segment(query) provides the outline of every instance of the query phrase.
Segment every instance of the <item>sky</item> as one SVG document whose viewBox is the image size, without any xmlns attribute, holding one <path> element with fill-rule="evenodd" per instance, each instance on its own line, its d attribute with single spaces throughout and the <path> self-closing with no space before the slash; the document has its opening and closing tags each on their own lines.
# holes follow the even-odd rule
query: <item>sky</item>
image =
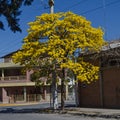
<svg viewBox="0 0 120 120">
<path fill-rule="evenodd" d="M 104 39 L 107 41 L 115 40 L 120 38 L 120 0 L 54 0 L 54 12 L 64 12 L 71 11 L 74 13 L 84 17 L 88 20 L 91 21 L 91 25 L 96 28 L 100 27 L 104 30 L 105 34 L 104 35 Z M 5 31 L 1 30 L 0 31 L 0 57 L 2 57 L 4 55 L 8 54 L 21 48 L 23 39 L 27 36 L 27 29 L 29 28 L 28 23 L 32 21 L 34 21 L 36 16 L 39 16 L 44 13 L 50 13 L 50 9 L 48 5 L 48 0 L 34 0 L 34 1 L 31 6 L 23 6 L 21 9 L 22 12 L 20 16 L 19 15 L 20 21 L 20 26 L 22 30 L 22 34 L 18 32 L 14 33 L 9 29 L 5 20 L 4 17 L 0 16 L 0 19 L 4 21 L 5 27 Z"/>
</svg>

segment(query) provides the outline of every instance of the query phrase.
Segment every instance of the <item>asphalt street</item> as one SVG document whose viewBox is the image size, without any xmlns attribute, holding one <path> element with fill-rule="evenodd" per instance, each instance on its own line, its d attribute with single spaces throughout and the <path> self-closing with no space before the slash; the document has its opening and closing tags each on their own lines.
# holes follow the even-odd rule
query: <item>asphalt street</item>
<svg viewBox="0 0 120 120">
<path fill-rule="evenodd" d="M 38 103 L 34 104 L 30 103 L 31 104 L 13 104 L 9 105 L 8 103 L 8 106 L 2 106 L 1 104 L 0 109 L 0 113 L 39 113 L 43 111 L 44 112 L 45 112 L 44 109 L 46 108 L 50 108 L 51 104 L 50 106 L 50 103 Z M 65 107 L 70 107 L 68 106 L 72 107 L 70 106 L 75 106 L 75 103 L 72 101 L 73 102 L 69 101 L 71 102 L 66 102 L 65 105 Z M 59 105 L 60 107 L 60 104 Z"/>
<path fill-rule="evenodd" d="M 32 113 L 34 114 L 0 114 L 0 120 L 106 120 L 105 118 L 101 118 L 95 117 L 97 118 L 86 117 L 80 116 L 76 116 L 65 114 L 40 114 L 36 113 L 38 114 Z M 112 120 L 116 120 L 114 119 L 109 119 Z"/>
<path fill-rule="evenodd" d="M 28 114 L 17 114 L 19 113 L 15 114 L 9 114 L 11 113 L 7 114 L 0 114 L 0 120 L 106 120 L 103 118 L 94 118 L 88 117 L 76 116 L 65 114 L 37 114 L 39 113 L 35 114 L 35 113 L 30 114 L 26 113 Z M 113 120 L 115 119 L 111 119 L 109 120 Z"/>
<path fill-rule="evenodd" d="M 107 109 L 105 110 L 101 109 L 81 108 L 77 108 L 74 106 L 76 105 L 70 102 L 71 103 L 66 103 L 66 107 L 69 111 L 69 113 L 67 112 L 62 113 L 57 111 L 58 112 L 51 112 L 49 108 L 50 108 L 50 104 L 48 103 L 43 103 L 30 105 L 22 105 L 4 106 L 0 106 L 0 120 L 113 120 L 117 119 L 120 120 L 120 110 L 111 110 Z M 114 118 L 113 113 L 117 115 L 117 117 L 115 117 Z M 70 109 L 75 109 L 72 111 L 70 111 Z M 99 117 L 97 116 L 98 114 L 99 116 Z M 76 109 L 76 111 L 74 110 Z M 100 116 L 101 114 L 101 118 Z"/>
</svg>

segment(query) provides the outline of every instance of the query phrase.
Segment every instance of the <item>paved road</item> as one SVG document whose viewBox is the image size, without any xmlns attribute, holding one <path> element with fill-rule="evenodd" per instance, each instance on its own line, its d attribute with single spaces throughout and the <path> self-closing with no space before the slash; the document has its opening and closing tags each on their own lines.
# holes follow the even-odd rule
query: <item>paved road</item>
<svg viewBox="0 0 120 120">
<path fill-rule="evenodd" d="M 107 118 L 97 117 L 93 116 L 95 117 L 86 116 L 83 114 L 84 115 L 74 114 L 68 114 L 54 113 L 43 111 L 44 110 L 48 110 L 50 109 L 45 109 L 43 108 L 48 108 L 50 106 L 49 103 L 46 103 L 42 104 L 31 105 L 17 106 L 1 106 L 0 109 L 0 120 L 116 120 L 112 118 Z M 92 110 L 92 115 L 93 113 L 93 109 L 89 109 L 87 109 L 87 113 L 91 113 L 91 110 Z M 85 113 L 86 111 L 86 109 L 79 109 Z M 114 111 L 115 113 L 120 111 Z M 109 112 L 107 109 L 107 113 Z M 100 109 L 99 112 L 101 112 Z M 77 111 L 78 113 L 80 112 L 78 111 Z"/>
<path fill-rule="evenodd" d="M 18 114 L 0 114 L 0 120 L 106 120 L 103 118 L 94 118 L 86 117 L 78 116 L 74 116 L 66 114 L 61 114 L 63 115 L 57 114 L 40 114 L 36 113 L 38 114 L 32 113 L 34 114 L 27 114 L 29 113 L 25 114 L 20 114 L 16 113 Z M 113 120 L 115 119 L 111 119 L 109 120 Z"/>
<path fill-rule="evenodd" d="M 22 104 L 16 105 L 18 104 L 12 104 L 9 106 L 0 106 L 0 113 L 38 113 L 38 112 L 43 110 L 45 108 L 50 108 L 50 103 L 38 103 L 36 104 L 28 104 L 24 105 L 26 104 Z M 66 102 L 65 106 L 75 106 L 75 103 L 73 102 Z M 59 105 L 60 107 L 60 104 Z"/>
</svg>

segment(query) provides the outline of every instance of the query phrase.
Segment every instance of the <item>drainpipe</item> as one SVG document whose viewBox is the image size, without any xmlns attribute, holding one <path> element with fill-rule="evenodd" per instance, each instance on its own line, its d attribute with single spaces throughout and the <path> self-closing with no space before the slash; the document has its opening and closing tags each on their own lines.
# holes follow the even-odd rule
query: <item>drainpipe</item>
<svg viewBox="0 0 120 120">
<path fill-rule="evenodd" d="M 100 102 L 102 109 L 104 106 L 104 95 L 103 82 L 103 76 L 102 63 L 102 58 L 100 58 L 100 73 L 99 71 L 100 79 L 99 81 L 101 82 L 99 83 L 100 85 Z"/>
</svg>

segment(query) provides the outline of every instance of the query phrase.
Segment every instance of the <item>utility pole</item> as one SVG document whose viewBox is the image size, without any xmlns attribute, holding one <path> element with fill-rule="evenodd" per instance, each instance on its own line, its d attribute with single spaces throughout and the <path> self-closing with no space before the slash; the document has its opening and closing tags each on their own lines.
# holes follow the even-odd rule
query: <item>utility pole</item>
<svg viewBox="0 0 120 120">
<path fill-rule="evenodd" d="M 50 9 L 50 13 L 54 13 L 54 0 L 49 0 L 48 5 L 49 3 Z"/>
<path fill-rule="evenodd" d="M 57 80 L 56 71 L 56 62 L 54 61 L 53 65 L 54 63 L 54 69 L 52 75 L 52 94 L 53 104 L 53 108 L 55 111 L 58 107 L 58 95 L 57 88 L 57 84 L 56 80 L 57 82 L 56 78 Z M 48 2 L 50 9 L 50 13 L 53 14 L 54 12 L 54 0 L 49 0 Z"/>
</svg>

